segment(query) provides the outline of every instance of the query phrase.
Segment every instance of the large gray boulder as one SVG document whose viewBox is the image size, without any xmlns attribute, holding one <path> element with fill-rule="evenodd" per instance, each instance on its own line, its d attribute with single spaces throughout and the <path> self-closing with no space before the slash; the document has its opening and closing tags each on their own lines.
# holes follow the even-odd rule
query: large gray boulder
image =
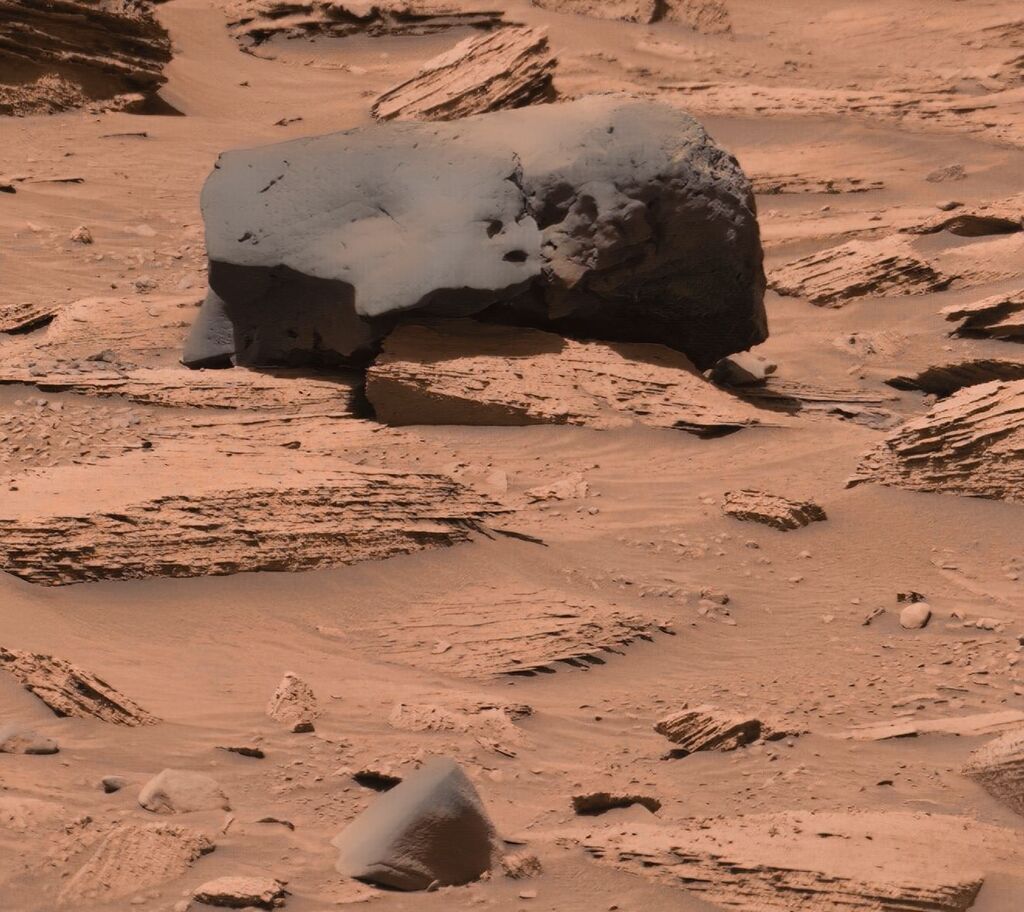
<svg viewBox="0 0 1024 912">
<path fill-rule="evenodd" d="M 343 875 L 387 887 L 404 890 L 421 890 L 433 885 L 458 885 L 476 880 L 491 867 L 496 858 L 497 844 L 495 832 L 474 786 L 456 762 L 447 758 L 435 758 L 377 799 L 332 841 L 339 851 L 336 868 Z"/>
<path fill-rule="evenodd" d="M 392 123 L 222 154 L 202 193 L 212 292 L 189 342 L 184 363 L 197 366 L 228 361 L 226 338 L 238 363 L 305 363 L 358 361 L 371 355 L 379 339 L 409 312 L 525 323 L 574 335 L 618 341 L 660 342 L 682 351 L 701 369 L 767 338 L 761 246 L 752 189 L 735 159 L 716 145 L 697 122 L 677 108 L 622 96 L 596 96 L 569 103 L 485 114 L 449 123 Z"/>
</svg>

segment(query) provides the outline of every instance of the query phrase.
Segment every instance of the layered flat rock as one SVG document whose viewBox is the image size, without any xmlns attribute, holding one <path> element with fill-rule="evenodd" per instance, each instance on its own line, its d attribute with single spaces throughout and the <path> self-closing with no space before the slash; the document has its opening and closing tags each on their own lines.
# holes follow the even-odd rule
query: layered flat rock
<svg viewBox="0 0 1024 912">
<path fill-rule="evenodd" d="M 769 375 L 762 384 L 728 384 L 727 388 L 737 396 L 761 409 L 814 418 L 834 418 L 878 428 L 892 427 L 902 420 L 885 406 L 900 397 L 874 388 L 862 388 L 849 386 L 827 385 Z"/>
<path fill-rule="evenodd" d="M 189 441 L 169 441 L 164 458 L 156 447 L 97 465 L 63 467 L 23 477 L 0 511 L 0 569 L 40 585 L 60 585 L 102 579 L 136 579 L 157 576 L 185 577 L 229 574 L 255 570 L 300 571 L 386 557 L 468 541 L 489 517 L 508 509 L 443 475 L 347 467 L 336 457 L 328 462 L 290 447 L 228 446 L 218 453 L 216 438 L 197 437 Z"/>
<path fill-rule="evenodd" d="M 415 76 L 382 94 L 373 105 L 371 112 L 380 121 L 401 120 L 444 121 L 497 110 L 518 108 L 555 99 L 553 76 L 557 61 L 550 50 L 545 30 L 530 28 L 504 28 L 466 39 L 445 53 L 427 62 Z"/>
<path fill-rule="evenodd" d="M 996 202 L 960 207 L 952 211 L 939 214 L 918 225 L 904 229 L 908 234 L 931 234 L 945 231 L 961 237 L 977 237 L 991 235 L 1008 234 L 1024 231 L 1024 193 L 1020 195 Z"/>
<path fill-rule="evenodd" d="M 977 358 L 957 361 L 946 364 L 930 366 L 913 374 L 899 375 L 884 381 L 889 385 L 900 390 L 914 390 L 945 397 L 962 388 L 998 380 L 1024 380 L 1024 360 Z"/>
<path fill-rule="evenodd" d="M 750 176 L 755 193 L 762 195 L 823 194 L 833 195 L 862 193 L 884 189 L 885 185 L 883 181 L 864 178 L 842 177 L 829 178 L 800 174 L 782 174 L 763 173 Z"/>
<path fill-rule="evenodd" d="M 566 424 L 608 428 L 636 424 L 682 429 L 704 436 L 712 436 L 763 423 L 764 413 L 710 384 L 681 353 L 653 344 L 580 342 L 538 330 L 464 321 L 450 321 L 434 325 L 407 324 L 398 328 L 384 341 L 382 353 L 367 372 L 366 392 L 378 419 L 390 425 L 429 424 L 509 425 Z"/>
<path fill-rule="evenodd" d="M 435 758 L 380 797 L 332 841 L 338 851 L 337 870 L 343 875 L 398 890 L 424 890 L 432 885 L 445 886 L 465 884 L 478 879 L 492 867 L 498 854 L 496 833 L 473 783 L 452 759 Z"/>
<path fill-rule="evenodd" d="M 745 489 L 725 493 L 723 501 L 723 511 L 728 515 L 741 521 L 760 523 L 782 531 L 794 530 L 827 519 L 825 511 L 818 505 L 809 501 L 795 501 L 776 495 L 756 490 Z"/>
<path fill-rule="evenodd" d="M 585 669 L 603 663 L 604 656 L 623 653 L 626 647 L 638 640 L 650 640 L 665 627 L 650 619 L 622 611 L 611 605 L 582 599 L 555 590 L 531 589 L 505 592 L 479 587 L 452 594 L 451 598 L 408 607 L 399 625 L 386 618 L 380 624 L 351 631 L 365 640 L 374 653 L 394 662 L 468 678 L 484 678 L 500 675 L 531 675 L 565 666 Z"/>
<path fill-rule="evenodd" d="M 205 834 L 187 827 L 165 824 L 142 825 L 131 823 L 118 824 L 105 836 L 91 856 L 67 881 L 59 894 L 58 903 L 62 906 L 82 908 L 83 904 L 104 903 L 135 894 L 178 877 L 187 872 L 200 857 L 213 851 L 215 845 Z"/>
<path fill-rule="evenodd" d="M 533 0 L 535 5 L 558 12 L 571 13 L 605 19 L 612 19 L 649 24 L 660 21 L 678 22 L 704 34 L 724 34 L 731 31 L 732 25 L 727 6 L 722 0 Z"/>
<path fill-rule="evenodd" d="M 850 485 L 868 481 L 919 491 L 947 493 L 1024 503 L 1024 379 L 1007 382 L 992 382 L 967 387 L 938 402 L 928 413 L 904 424 L 864 457 Z"/>
<path fill-rule="evenodd" d="M 887 722 L 871 723 L 853 728 L 839 734 L 840 738 L 861 741 L 882 741 L 901 738 L 916 737 L 931 734 L 950 734 L 965 737 L 974 737 L 1003 732 L 1009 729 L 1019 729 L 1024 723 L 1024 712 L 1017 710 L 1002 710 L 993 712 L 926 719 L 895 719 Z"/>
<path fill-rule="evenodd" d="M 954 305 L 943 309 L 942 314 L 948 321 L 961 323 L 954 331 L 959 336 L 984 336 L 998 339 L 1013 340 L 1024 340 L 1024 289 L 1010 293 L 994 295 L 975 302 L 961 305 Z"/>
<path fill-rule="evenodd" d="M 1024 815 L 1024 725 L 1020 725 L 989 742 L 973 752 L 964 770 L 964 774 L 978 783 L 988 792 L 1018 813 Z"/>
<path fill-rule="evenodd" d="M 58 313 L 58 306 L 40 301 L 21 301 L 0 303 L 0 333 L 19 333 L 31 331 L 52 321 Z"/>
<path fill-rule="evenodd" d="M 244 49 L 250 51 L 275 38 L 295 39 L 320 36 L 343 37 L 354 35 L 382 36 L 391 35 L 423 35 L 468 27 L 489 29 L 502 23 L 502 12 L 484 5 L 477 10 L 446 0 L 299 0 L 293 3 L 282 0 L 227 0 L 223 3 L 229 15 L 231 31 Z"/>
<path fill-rule="evenodd" d="M 288 895 L 283 883 L 273 878 L 261 876 L 227 876 L 205 883 L 196 889 L 193 896 L 197 902 L 209 906 L 238 909 L 242 908 L 271 910 L 283 906 Z"/>
<path fill-rule="evenodd" d="M 655 731 L 667 738 L 678 750 L 688 753 L 703 751 L 730 751 L 754 742 L 762 737 L 762 722 L 758 719 L 725 712 L 713 706 L 705 705 L 691 708 L 685 708 L 658 721 L 654 727 Z"/>
<path fill-rule="evenodd" d="M 767 335 L 762 254 L 753 193 L 738 164 L 688 114 L 664 105 L 613 94 L 472 116 L 455 122 L 389 123 L 222 155 L 202 191 L 212 295 L 198 318 L 206 338 L 189 338 L 189 364 L 224 355 L 224 338 L 234 339 L 235 357 L 244 364 L 365 360 L 397 321 L 421 316 L 464 316 L 485 312 L 502 323 L 528 322 L 571 335 L 620 341 L 657 342 L 683 352 L 702 370 L 727 354 L 761 343 Z"/>
<path fill-rule="evenodd" d="M 887 239 L 880 241 L 854 241 L 800 258 L 773 271 L 768 284 L 780 294 L 804 298 L 820 306 L 838 307 L 855 298 L 921 294 L 946 289 L 955 277 L 943 273 L 907 243 Z"/>
<path fill-rule="evenodd" d="M 743 912 L 799 912 L 803 909 L 883 912 L 966 912 L 973 904 L 983 883 L 983 871 L 975 867 L 977 857 L 993 858 L 990 853 L 1012 836 L 1005 829 L 977 824 L 967 818 L 896 812 L 792 812 L 776 814 L 756 814 L 730 819 L 717 818 L 686 824 L 629 823 L 628 827 L 590 825 L 582 846 L 596 859 L 655 880 L 677 886 L 714 904 Z M 1012 870 L 1012 860 L 1003 867 Z"/>
<path fill-rule="evenodd" d="M 41 700 L 59 717 L 92 718 L 114 724 L 133 726 L 152 724 L 159 720 L 101 679 L 64 660 L 49 656 L 11 649 L 0 646 L 0 669 L 12 675 L 28 690 Z"/>
<path fill-rule="evenodd" d="M 166 31 L 158 24 L 147 5 L 119 0 L 0 0 L 0 116 L 51 113 L 98 102 L 109 108 L 137 108 L 164 83 L 163 66 L 171 60 L 171 45 Z"/>
</svg>

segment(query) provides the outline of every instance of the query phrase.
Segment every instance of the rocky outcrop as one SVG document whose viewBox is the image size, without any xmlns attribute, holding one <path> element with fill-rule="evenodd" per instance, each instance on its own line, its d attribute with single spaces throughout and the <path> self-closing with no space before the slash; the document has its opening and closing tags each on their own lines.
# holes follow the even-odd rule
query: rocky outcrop
<svg viewBox="0 0 1024 912">
<path fill-rule="evenodd" d="M 301 678 L 293 672 L 286 672 L 282 680 L 268 704 L 267 713 L 273 719 L 284 724 L 294 733 L 314 732 L 314 723 L 320 714 L 320 709 L 312 688 Z"/>
<path fill-rule="evenodd" d="M 973 905 L 984 880 L 972 861 L 1010 837 L 1009 830 L 976 824 L 965 818 L 895 812 L 847 813 L 792 812 L 776 814 L 756 814 L 730 819 L 718 818 L 686 824 L 629 823 L 628 827 L 590 825 L 582 845 L 596 859 L 643 876 L 677 886 L 716 905 L 743 912 L 794 912 L 807 908 L 897 912 L 965 912 Z"/>
<path fill-rule="evenodd" d="M 928 367 L 914 374 L 896 376 L 884 381 L 889 385 L 900 390 L 915 390 L 941 397 L 948 396 L 962 388 L 998 380 L 1015 380 L 1024 379 L 1024 360 L 1015 360 L 984 358 L 980 359 L 969 359 Z"/>
<path fill-rule="evenodd" d="M 107 833 L 86 863 L 66 882 L 59 895 L 58 902 L 62 907 L 81 908 L 86 904 L 104 903 L 134 894 L 176 878 L 185 873 L 200 857 L 213 851 L 214 843 L 203 833 L 186 827 L 167 824 L 142 825 L 123 822 Z"/>
<path fill-rule="evenodd" d="M 660 21 L 678 22 L 705 34 L 726 34 L 731 32 L 732 26 L 726 3 L 721 0 L 532 0 L 537 6 L 559 12 L 648 24 Z"/>
<path fill-rule="evenodd" d="M 165 81 L 162 70 L 172 57 L 169 36 L 153 17 L 147 5 L 126 0 L 0 0 L 0 116 L 51 113 L 98 102 L 105 108 L 139 109 Z"/>
<path fill-rule="evenodd" d="M 59 717 L 91 718 L 110 723 L 131 726 L 154 724 L 157 719 L 130 699 L 96 676 L 64 660 L 45 655 L 0 647 L 0 669 L 12 675 L 28 690 L 41 700 Z"/>
<path fill-rule="evenodd" d="M 544 30 L 529 28 L 505 28 L 467 39 L 445 53 L 427 62 L 415 76 L 382 94 L 372 106 L 372 115 L 379 120 L 445 121 L 498 110 L 518 108 L 555 99 L 553 75 L 556 64 Z"/>
<path fill-rule="evenodd" d="M 942 400 L 923 416 L 906 423 L 865 456 L 850 484 L 868 481 L 920 491 L 947 493 L 1019 502 L 1024 502 L 1024 379 L 1008 382 L 993 382 L 967 387 Z"/>
<path fill-rule="evenodd" d="M 667 738 L 680 752 L 686 754 L 702 751 L 730 751 L 754 742 L 762 737 L 762 722 L 758 719 L 726 712 L 712 706 L 705 705 L 692 708 L 685 708 L 658 721 L 654 726 L 655 731 Z"/>
<path fill-rule="evenodd" d="M 398 890 L 423 890 L 433 886 L 461 885 L 476 880 L 491 868 L 498 854 L 494 828 L 472 782 L 455 762 L 446 758 L 435 758 L 380 797 L 332 841 L 338 851 L 337 870 L 343 875 Z"/>
<path fill-rule="evenodd" d="M 816 177 L 803 174 L 783 174 L 763 173 L 750 176 L 755 193 L 763 195 L 810 194 L 827 194 L 831 195 L 861 193 L 884 189 L 885 185 L 883 181 L 860 178 L 843 177 L 833 178 Z"/>
<path fill-rule="evenodd" d="M 222 155 L 202 194 L 212 288 L 221 304 L 208 326 L 212 354 L 223 355 L 221 327 L 228 323 L 239 363 L 364 359 L 395 323 L 408 315 L 457 316 L 485 312 L 493 321 L 527 323 L 574 335 L 619 341 L 657 342 L 684 352 L 699 369 L 766 338 L 762 254 L 752 191 L 735 159 L 714 144 L 700 125 L 678 109 L 620 96 L 596 96 L 561 105 L 537 105 L 444 123 L 385 124 Z M 190 363 L 203 363 L 203 345 L 190 339 Z"/>
<path fill-rule="evenodd" d="M 571 800 L 573 809 L 576 814 L 583 816 L 597 816 L 612 810 L 637 806 L 644 807 L 653 814 L 661 809 L 661 802 L 652 796 L 633 794 L 623 794 L 601 791 L 575 795 Z"/>
<path fill-rule="evenodd" d="M 229 28 L 245 51 L 251 51 L 274 38 L 307 38 L 319 36 L 342 37 L 360 34 L 372 36 L 397 35 L 423 35 L 466 27 L 489 29 L 502 23 L 502 13 L 494 9 L 467 9 L 460 4 L 439 0 L 222 0 L 230 20 Z"/>
<path fill-rule="evenodd" d="M 994 797 L 1001 801 L 1019 814 L 1024 815 L 1024 725 L 1007 732 L 973 752 L 964 770 L 964 774 L 978 783 Z"/>
<path fill-rule="evenodd" d="M 961 207 L 949 212 L 944 212 L 920 224 L 904 229 L 908 234 L 931 234 L 943 231 L 962 237 L 977 237 L 991 235 L 1009 234 L 1024 231 L 1024 193 L 1001 201 L 983 204 Z"/>
<path fill-rule="evenodd" d="M 723 511 L 734 518 L 742 521 L 762 523 L 782 531 L 794 530 L 808 525 L 813 522 L 823 521 L 827 519 L 825 512 L 819 505 L 809 501 L 795 501 L 761 491 L 747 489 L 727 492 L 724 496 Z"/>
<path fill-rule="evenodd" d="M 28 332 L 45 325 L 54 319 L 58 311 L 58 306 L 40 301 L 19 301 L 17 302 L 6 302 L 0 305 L 0 333 L 17 333 Z"/>
<path fill-rule="evenodd" d="M 1008 340 L 1024 340 L 1024 289 L 1006 294 L 997 294 L 984 299 L 966 304 L 958 304 L 943 309 L 942 314 L 950 322 L 960 321 L 960 325 L 954 330 L 955 334 L 963 336 L 977 336 Z"/>
<path fill-rule="evenodd" d="M 655 344 L 579 342 L 536 330 L 465 321 L 400 326 L 384 341 L 382 353 L 367 372 L 366 394 L 379 420 L 391 425 L 428 424 L 508 425 L 565 424 L 608 428 L 638 424 L 686 430 L 701 436 L 715 436 L 762 423 L 766 414 L 708 383 L 683 354 Z"/>
<path fill-rule="evenodd" d="M 165 769 L 144 785 L 138 796 L 139 805 L 149 811 L 160 814 L 179 814 L 207 810 L 230 810 L 230 803 L 217 781 L 208 775 L 184 770 Z"/>
<path fill-rule="evenodd" d="M 912 249 L 908 243 L 898 243 L 889 239 L 880 241 L 854 241 L 800 258 L 771 272 L 769 285 L 780 294 L 804 298 L 820 306 L 838 307 L 852 299 L 866 296 L 875 297 L 918 294 L 942 290 L 956 277 L 943 274 L 938 268 Z"/>
<path fill-rule="evenodd" d="M 273 878 L 258 876 L 226 876 L 206 883 L 197 888 L 193 895 L 196 902 L 209 906 L 238 909 L 256 909 L 270 910 L 283 906 L 288 895 L 283 883 Z"/>
<path fill-rule="evenodd" d="M 498 675 L 532 675 L 565 666 L 584 669 L 604 663 L 604 656 L 622 653 L 627 646 L 640 639 L 650 641 L 663 626 L 648 618 L 627 613 L 608 604 L 576 598 L 560 591 L 528 589 L 505 591 L 479 587 L 452 594 L 448 599 L 409 607 L 400 626 L 389 621 L 351 631 L 352 635 L 364 640 L 367 649 L 392 661 L 467 678 L 486 678 Z"/>
</svg>

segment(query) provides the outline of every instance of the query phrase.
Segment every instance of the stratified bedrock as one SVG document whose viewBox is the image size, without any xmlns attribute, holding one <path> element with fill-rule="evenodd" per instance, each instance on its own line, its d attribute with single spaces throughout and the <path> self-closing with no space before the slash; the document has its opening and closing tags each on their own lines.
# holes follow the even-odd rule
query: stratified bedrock
<svg viewBox="0 0 1024 912">
<path fill-rule="evenodd" d="M 733 157 L 715 144 L 698 122 L 679 110 L 625 96 L 596 96 L 569 103 L 485 114 L 450 123 L 391 123 L 222 154 L 202 193 L 210 272 L 210 295 L 186 345 L 184 361 L 192 365 L 222 363 L 326 363 L 366 359 L 403 315 L 462 316 L 474 314 L 602 340 L 662 343 L 683 352 L 699 369 L 767 338 L 761 243 L 751 185 Z"/>
</svg>

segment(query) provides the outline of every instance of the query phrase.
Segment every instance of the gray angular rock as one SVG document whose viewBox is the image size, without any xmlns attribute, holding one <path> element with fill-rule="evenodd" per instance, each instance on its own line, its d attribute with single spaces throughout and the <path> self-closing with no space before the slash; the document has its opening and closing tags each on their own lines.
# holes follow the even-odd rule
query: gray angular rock
<svg viewBox="0 0 1024 912">
<path fill-rule="evenodd" d="M 204 774 L 174 769 L 165 769 L 144 785 L 137 798 L 143 808 L 156 813 L 171 814 L 217 809 L 230 810 L 229 801 L 216 780 Z"/>
<path fill-rule="evenodd" d="M 31 729 L 17 724 L 12 724 L 0 728 L 0 753 L 36 755 L 46 755 L 58 753 L 59 749 L 57 742 L 50 738 L 46 737 Z"/>
<path fill-rule="evenodd" d="M 222 155 L 202 192 L 212 291 L 199 318 L 209 328 L 191 336 L 185 362 L 194 366 L 224 355 L 224 320 L 230 321 L 238 363 L 361 361 L 371 354 L 378 340 L 410 311 L 438 316 L 482 315 L 499 322 L 524 322 L 571 334 L 621 341 L 656 342 L 681 350 L 701 369 L 767 338 L 761 245 L 752 188 L 737 163 L 688 115 L 667 105 L 620 96 L 595 96 L 568 103 L 484 114 L 449 123 L 389 123 Z"/>
<path fill-rule="evenodd" d="M 401 890 L 423 890 L 432 884 L 457 885 L 474 881 L 490 869 L 496 858 L 496 835 L 476 789 L 457 763 L 447 758 L 435 758 L 380 797 L 332 841 L 339 851 L 336 869 L 345 876 Z"/>
</svg>

